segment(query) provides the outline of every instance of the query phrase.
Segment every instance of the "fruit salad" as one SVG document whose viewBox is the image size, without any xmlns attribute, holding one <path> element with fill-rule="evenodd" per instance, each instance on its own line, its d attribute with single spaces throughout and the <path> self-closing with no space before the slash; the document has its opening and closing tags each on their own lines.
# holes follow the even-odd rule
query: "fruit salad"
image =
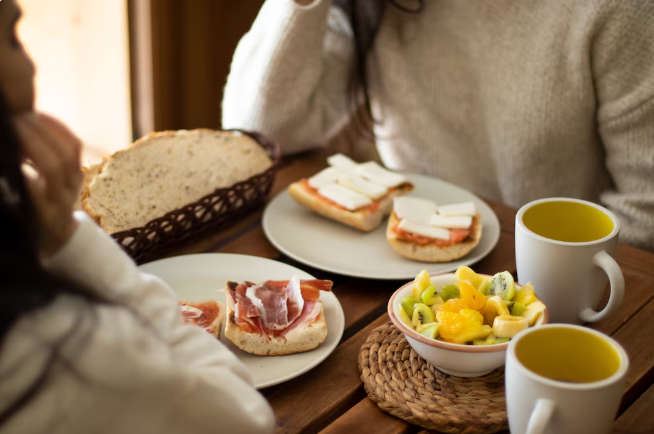
<svg viewBox="0 0 654 434">
<path fill-rule="evenodd" d="M 536 298 L 533 287 L 530 282 L 517 289 L 511 274 L 507 270 L 491 277 L 481 276 L 468 267 L 462 266 L 456 270 L 456 282 L 438 288 L 434 286 L 427 271 L 420 272 L 416 278 L 413 287 L 413 294 L 400 301 L 400 319 L 412 329 L 426 337 L 452 343 L 462 344 L 485 345 L 505 343 L 522 330 L 534 325 L 544 313 L 546 306 Z"/>
</svg>

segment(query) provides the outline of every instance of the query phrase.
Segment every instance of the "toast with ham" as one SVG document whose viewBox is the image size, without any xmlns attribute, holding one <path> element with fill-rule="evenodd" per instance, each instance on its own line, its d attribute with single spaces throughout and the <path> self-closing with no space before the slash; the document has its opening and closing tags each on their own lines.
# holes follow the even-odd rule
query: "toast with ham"
<svg viewBox="0 0 654 434">
<path fill-rule="evenodd" d="M 391 211 L 393 204 L 393 198 L 408 193 L 413 190 L 413 185 L 407 182 L 397 187 L 389 189 L 388 194 L 374 201 L 373 203 L 354 210 L 350 210 L 320 195 L 316 189 L 310 186 L 308 180 L 304 179 L 290 185 L 288 189 L 290 196 L 298 203 L 324 216 L 366 232 L 371 231 L 379 227 L 383 220 Z"/>
<path fill-rule="evenodd" d="M 394 211 L 390 214 L 386 234 L 388 242 L 396 252 L 406 257 L 423 262 L 448 262 L 461 258 L 466 255 L 478 244 L 481 237 L 482 229 L 481 215 L 477 212 L 473 217 L 471 226 L 467 229 L 451 230 L 451 239 L 445 240 L 432 238 L 404 231 L 399 228 L 400 220 Z"/>
<path fill-rule="evenodd" d="M 322 302 L 320 298 L 320 291 L 331 291 L 332 282 L 324 280 L 300 280 L 297 276 L 285 281 L 267 281 L 257 284 L 250 282 L 239 283 L 227 281 L 227 319 L 224 335 L 238 347 L 246 352 L 258 355 L 285 355 L 313 350 L 325 340 L 328 331 Z"/>
<path fill-rule="evenodd" d="M 202 302 L 198 302 L 180 301 L 179 303 L 182 314 L 183 320 L 185 324 L 194 324 L 201 327 L 218 339 L 219 337 L 225 312 L 225 305 L 215 300 L 209 300 Z"/>
</svg>

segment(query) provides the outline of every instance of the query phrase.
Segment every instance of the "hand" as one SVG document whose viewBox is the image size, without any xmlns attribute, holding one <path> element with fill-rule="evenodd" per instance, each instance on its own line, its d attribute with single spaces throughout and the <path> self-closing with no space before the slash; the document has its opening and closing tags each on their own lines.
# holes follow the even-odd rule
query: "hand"
<svg viewBox="0 0 654 434">
<path fill-rule="evenodd" d="M 29 160 L 31 167 L 24 170 L 29 192 L 35 208 L 39 225 L 39 234 L 42 253 L 49 257 L 65 245 L 77 228 L 77 223 L 73 216 L 73 209 L 82 181 L 82 175 L 80 165 L 81 143 L 71 131 L 56 119 L 44 114 L 30 113 L 18 115 L 13 119 L 22 147 L 23 157 Z"/>
</svg>

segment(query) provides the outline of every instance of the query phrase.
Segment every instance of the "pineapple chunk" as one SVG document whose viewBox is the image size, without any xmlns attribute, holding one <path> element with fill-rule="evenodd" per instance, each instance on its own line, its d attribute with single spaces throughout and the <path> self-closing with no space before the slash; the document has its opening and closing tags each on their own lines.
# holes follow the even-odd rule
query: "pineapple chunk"
<svg viewBox="0 0 654 434">
<path fill-rule="evenodd" d="M 450 338 L 450 341 L 455 343 L 462 344 L 479 339 L 485 338 L 492 333 L 492 328 L 486 324 L 482 326 L 469 326 L 461 328 L 458 333 L 454 336 Z"/>
<path fill-rule="evenodd" d="M 455 273 L 458 280 L 467 281 L 471 283 L 476 289 L 478 289 L 483 280 L 483 277 L 479 275 L 475 272 L 469 267 L 465 266 L 459 266 Z"/>
<path fill-rule="evenodd" d="M 521 316 L 527 319 L 529 326 L 533 326 L 544 312 L 546 307 L 543 303 L 539 301 L 535 301 L 528 306 Z"/>
<path fill-rule="evenodd" d="M 429 275 L 427 271 L 423 270 L 417 275 L 414 283 L 413 292 L 413 296 L 418 299 L 420 299 L 422 294 L 431 284 L 431 280 Z"/>
<path fill-rule="evenodd" d="M 531 283 L 527 283 L 515 292 L 514 297 L 510 300 L 515 302 L 524 304 L 525 306 L 529 306 L 532 302 L 538 301 L 534 293 L 534 288 Z"/>
<path fill-rule="evenodd" d="M 412 329 L 413 329 L 412 320 L 400 304 L 399 312 L 400 320 L 403 322 Z"/>
</svg>

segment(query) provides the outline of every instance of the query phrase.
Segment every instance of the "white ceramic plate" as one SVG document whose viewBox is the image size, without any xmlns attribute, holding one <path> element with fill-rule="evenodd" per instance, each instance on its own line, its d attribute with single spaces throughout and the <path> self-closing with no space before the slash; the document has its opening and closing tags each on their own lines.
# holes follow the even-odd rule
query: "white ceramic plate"
<svg viewBox="0 0 654 434">
<path fill-rule="evenodd" d="M 414 261 L 397 254 L 388 243 L 385 236 L 386 222 L 373 232 L 365 233 L 317 214 L 298 204 L 292 199 L 285 189 L 268 204 L 263 217 L 263 229 L 270 242 L 279 250 L 291 258 L 319 269 L 356 277 L 390 280 L 397 279 L 413 279 L 419 271 L 426 269 L 431 274 L 453 271 L 461 265 L 471 265 L 486 256 L 495 246 L 499 240 L 500 230 L 499 220 L 492 210 L 483 200 L 466 190 L 438 179 L 416 174 L 404 174 L 416 187 L 410 195 L 431 199 L 442 205 L 462 202 L 473 201 L 482 217 L 482 234 L 479 244 L 467 255 L 460 260 L 444 263 L 431 263 Z"/>
<path fill-rule="evenodd" d="M 169 258 L 145 264 L 139 267 L 143 271 L 160 277 L 172 288 L 180 300 L 201 301 L 212 299 L 225 302 L 226 295 L 223 289 L 227 280 L 241 282 L 246 280 L 256 282 L 268 280 L 286 280 L 297 274 L 304 279 L 314 279 L 310 274 L 289 265 L 268 259 L 245 255 L 229 254 L 198 254 Z M 221 340 L 249 369 L 253 376 L 255 387 L 260 389 L 287 381 L 306 372 L 320 363 L 336 348 L 342 336 L 344 328 L 344 316 L 342 308 L 336 296 L 330 292 L 320 292 L 328 329 L 328 335 L 325 341 L 314 350 L 308 352 L 284 356 L 257 356 L 242 351 L 221 335 Z"/>
</svg>

